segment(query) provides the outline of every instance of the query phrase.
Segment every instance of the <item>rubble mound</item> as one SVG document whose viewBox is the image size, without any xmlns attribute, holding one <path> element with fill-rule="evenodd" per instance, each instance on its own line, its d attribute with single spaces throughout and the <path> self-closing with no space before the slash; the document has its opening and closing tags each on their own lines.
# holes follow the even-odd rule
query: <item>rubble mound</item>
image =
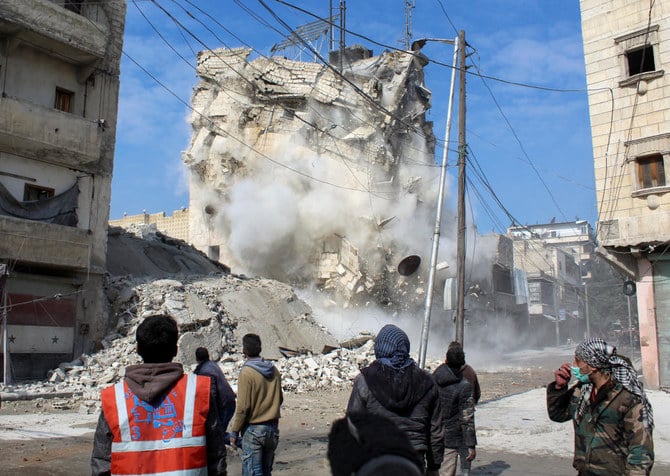
<svg viewBox="0 0 670 476">
<path fill-rule="evenodd" d="M 180 333 L 179 350 L 175 361 L 182 363 L 188 373 L 195 367 L 195 348 L 202 346 L 207 347 L 213 361 L 217 361 L 234 388 L 242 365 L 241 342 L 243 334 L 256 333 L 262 338 L 264 357 L 274 360 L 282 376 L 284 391 L 297 392 L 335 388 L 349 385 L 360 369 L 374 360 L 372 335 L 365 335 L 346 343 L 337 343 L 333 336 L 313 319 L 311 308 L 295 294 L 290 286 L 277 281 L 231 274 L 183 242 L 169 239 L 143 227 L 130 233 L 115 229 L 110 236 L 110 251 L 111 255 L 107 289 L 109 314 L 108 331 L 93 353 L 86 354 L 51 371 L 47 381 L 0 386 L 3 400 L 31 399 L 41 397 L 58 399 L 53 403 L 65 409 L 78 407 L 81 412 L 96 412 L 99 408 L 99 394 L 103 388 L 121 380 L 126 366 L 142 362 L 136 351 L 135 332 L 140 322 L 149 315 L 170 315 L 178 324 Z M 190 263 L 189 271 L 210 272 L 200 275 L 151 269 L 157 262 Z M 142 271 L 136 275 L 122 273 L 136 268 Z"/>
</svg>

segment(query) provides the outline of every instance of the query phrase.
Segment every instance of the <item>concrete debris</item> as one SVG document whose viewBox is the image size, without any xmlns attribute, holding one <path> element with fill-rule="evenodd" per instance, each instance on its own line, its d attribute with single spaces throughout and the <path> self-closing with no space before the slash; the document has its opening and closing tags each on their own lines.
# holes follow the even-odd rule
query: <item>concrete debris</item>
<svg viewBox="0 0 670 476">
<path fill-rule="evenodd" d="M 48 381 L 20 385 L 0 386 L 4 401 L 59 397 L 51 404 L 54 409 L 78 409 L 79 413 L 93 413 L 99 410 L 99 394 L 103 388 L 121 380 L 126 366 L 141 363 L 135 350 L 134 331 L 140 319 L 136 319 L 127 328 L 127 335 L 116 334 L 108 347 L 90 355 L 83 355 L 77 361 L 64 364 L 53 372 Z M 281 357 L 274 363 L 282 374 L 283 388 L 286 392 L 306 392 L 315 390 L 340 388 L 350 385 L 361 369 L 375 360 L 372 336 L 367 334 L 349 342 L 365 342 L 358 348 L 330 347 L 329 353 L 321 354 L 309 352 L 289 358 Z M 220 367 L 234 389 L 237 385 L 237 379 L 243 363 L 243 358 L 235 344 L 231 342 L 229 348 L 231 352 L 224 350 L 218 355 Z M 192 357 L 196 344 L 188 343 L 189 352 L 184 352 L 184 340 L 190 333 L 181 336 L 179 357 L 175 360 L 183 363 L 186 371 L 192 371 L 196 367 Z M 436 369 L 440 361 L 428 362 L 428 370 Z"/>
</svg>

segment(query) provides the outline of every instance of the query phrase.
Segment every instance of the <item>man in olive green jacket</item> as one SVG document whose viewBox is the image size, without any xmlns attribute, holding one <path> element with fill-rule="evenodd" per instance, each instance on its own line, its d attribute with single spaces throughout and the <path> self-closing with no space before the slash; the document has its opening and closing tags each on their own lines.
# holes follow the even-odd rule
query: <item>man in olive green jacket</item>
<svg viewBox="0 0 670 476">
<path fill-rule="evenodd" d="M 246 360 L 240 372 L 238 383 L 236 410 L 232 422 L 230 440 L 231 444 L 236 444 L 238 435 L 242 433 L 242 450 L 243 476 L 267 476 L 271 475 L 275 451 L 278 445 L 279 433 L 278 424 L 280 416 L 280 407 L 283 401 L 280 373 L 272 363 L 260 357 L 261 349 L 261 340 L 257 334 L 246 334 L 243 338 L 243 353 Z"/>
<path fill-rule="evenodd" d="M 547 406 L 550 419 L 557 422 L 573 421 L 575 436 L 575 451 L 573 465 L 581 476 L 617 475 L 644 476 L 649 475 L 654 462 L 653 439 L 653 412 L 629 359 L 617 354 L 615 348 L 600 339 L 594 338 L 585 341 L 576 348 L 574 365 L 565 364 L 555 372 L 555 381 L 547 386 Z M 575 384 L 567 386 L 572 375 L 576 378 Z"/>
</svg>

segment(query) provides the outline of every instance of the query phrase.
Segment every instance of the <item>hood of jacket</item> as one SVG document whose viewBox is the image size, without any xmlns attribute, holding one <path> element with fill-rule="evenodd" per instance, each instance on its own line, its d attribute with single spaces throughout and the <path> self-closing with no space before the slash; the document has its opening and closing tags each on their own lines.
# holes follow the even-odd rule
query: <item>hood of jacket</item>
<svg viewBox="0 0 670 476">
<path fill-rule="evenodd" d="M 447 364 L 442 364 L 434 371 L 433 376 L 437 384 L 442 387 L 460 382 L 463 378 L 461 372 L 450 368 Z"/>
<path fill-rule="evenodd" d="M 378 401 L 387 409 L 399 415 L 405 415 L 410 414 L 416 405 L 435 384 L 429 374 L 414 365 L 401 369 L 393 368 L 376 361 L 361 371 L 369 389 Z"/>
<path fill-rule="evenodd" d="M 133 365 L 127 367 L 125 371 L 125 380 L 133 393 L 142 400 L 149 403 L 154 402 L 169 391 L 183 375 L 183 364 L 172 362 L 167 363 L 157 363 Z"/>
<path fill-rule="evenodd" d="M 248 366 L 252 368 L 257 371 L 267 379 L 272 379 L 274 375 L 275 368 L 273 363 L 262 358 L 258 357 L 247 359 L 243 366 Z"/>
</svg>

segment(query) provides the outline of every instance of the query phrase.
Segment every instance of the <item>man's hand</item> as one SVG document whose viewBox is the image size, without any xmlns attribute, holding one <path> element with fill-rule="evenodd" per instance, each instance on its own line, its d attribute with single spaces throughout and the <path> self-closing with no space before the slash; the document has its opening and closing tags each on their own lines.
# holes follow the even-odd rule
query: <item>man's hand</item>
<svg viewBox="0 0 670 476">
<path fill-rule="evenodd" d="M 472 461 L 475 459 L 476 455 L 476 451 L 474 447 L 470 447 L 472 448 L 468 448 L 468 456 L 466 457 L 466 461 Z"/>
<path fill-rule="evenodd" d="M 567 385 L 570 380 L 572 375 L 571 368 L 571 364 L 565 362 L 561 367 L 554 372 L 555 380 L 555 386 L 556 390 L 561 389 Z"/>
</svg>

